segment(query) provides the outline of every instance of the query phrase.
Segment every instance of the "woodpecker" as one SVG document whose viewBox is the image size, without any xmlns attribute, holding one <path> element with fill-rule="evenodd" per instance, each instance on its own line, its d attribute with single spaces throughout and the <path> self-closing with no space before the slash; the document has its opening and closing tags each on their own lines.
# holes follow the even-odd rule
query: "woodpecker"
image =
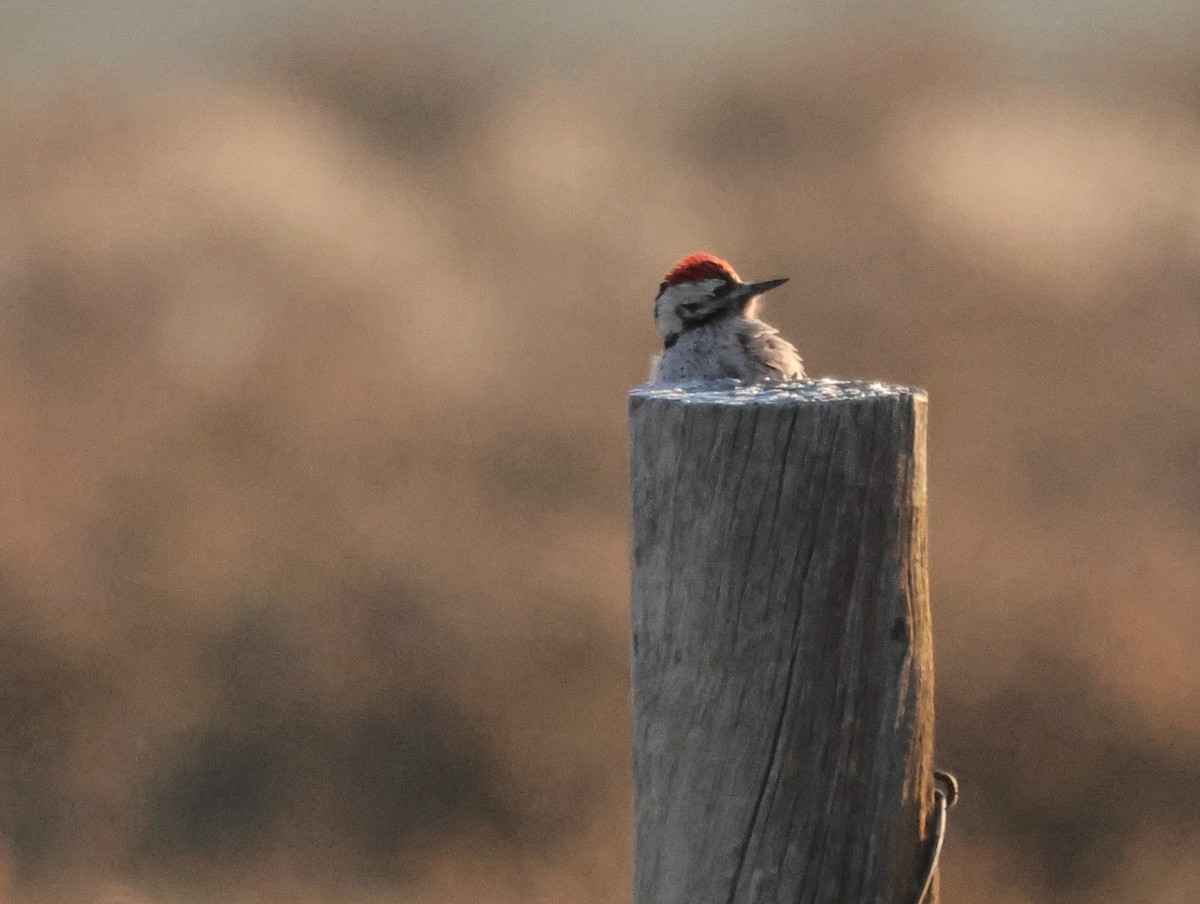
<svg viewBox="0 0 1200 904">
<path fill-rule="evenodd" d="M 664 344 L 663 352 L 654 359 L 649 383 L 662 384 L 731 378 L 751 384 L 768 380 L 800 380 L 804 378 L 802 360 L 794 346 L 780 336 L 777 330 L 757 317 L 759 296 L 789 281 L 785 278 L 755 283 L 743 283 L 729 263 L 706 252 L 683 258 L 665 275 L 654 303 L 654 320 Z"/>
</svg>

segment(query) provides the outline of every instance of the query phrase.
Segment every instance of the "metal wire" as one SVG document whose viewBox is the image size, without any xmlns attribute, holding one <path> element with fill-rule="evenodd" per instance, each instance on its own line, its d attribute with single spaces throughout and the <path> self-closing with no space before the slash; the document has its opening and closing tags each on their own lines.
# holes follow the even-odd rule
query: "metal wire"
<svg viewBox="0 0 1200 904">
<path fill-rule="evenodd" d="M 913 900 L 913 904 L 923 904 L 930 890 L 942 848 L 947 824 L 947 811 L 956 804 L 959 798 L 959 787 L 957 779 L 950 773 L 935 769 L 933 774 L 937 785 L 934 792 L 935 806 L 933 831 L 926 852 L 922 881 L 917 895 Z"/>
</svg>

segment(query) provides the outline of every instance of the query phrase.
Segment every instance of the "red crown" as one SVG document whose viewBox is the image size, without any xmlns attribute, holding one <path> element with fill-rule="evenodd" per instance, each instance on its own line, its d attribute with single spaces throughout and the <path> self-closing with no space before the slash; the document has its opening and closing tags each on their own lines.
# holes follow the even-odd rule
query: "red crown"
<svg viewBox="0 0 1200 904">
<path fill-rule="evenodd" d="M 702 252 L 683 258 L 665 276 L 662 285 L 664 286 L 710 279 L 720 279 L 740 282 L 739 278 L 729 263 L 707 252 Z"/>
</svg>

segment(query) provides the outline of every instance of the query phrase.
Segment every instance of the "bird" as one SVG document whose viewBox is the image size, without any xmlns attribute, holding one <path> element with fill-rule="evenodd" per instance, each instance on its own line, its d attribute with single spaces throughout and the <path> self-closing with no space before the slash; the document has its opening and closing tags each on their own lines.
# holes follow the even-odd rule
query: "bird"
<svg viewBox="0 0 1200 904">
<path fill-rule="evenodd" d="M 649 383 L 653 385 L 732 379 L 746 383 L 804 380 L 803 362 L 796 348 L 781 336 L 776 329 L 757 317 L 761 295 L 788 282 L 786 278 L 754 283 L 744 283 L 728 262 L 706 251 L 684 257 L 665 275 L 654 302 L 654 322 L 663 342 L 663 351 L 653 359 Z"/>
</svg>

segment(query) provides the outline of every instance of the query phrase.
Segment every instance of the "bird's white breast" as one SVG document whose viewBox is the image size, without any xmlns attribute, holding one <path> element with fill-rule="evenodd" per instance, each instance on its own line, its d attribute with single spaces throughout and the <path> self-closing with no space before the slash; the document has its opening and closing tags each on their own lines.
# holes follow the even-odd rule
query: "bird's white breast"
<svg viewBox="0 0 1200 904">
<path fill-rule="evenodd" d="M 726 322 L 717 322 L 684 332 L 672 347 L 664 351 L 657 363 L 657 378 L 652 373 L 651 380 L 657 383 L 673 383 L 697 380 L 737 379 L 748 380 L 745 350 L 736 330 Z"/>
</svg>

